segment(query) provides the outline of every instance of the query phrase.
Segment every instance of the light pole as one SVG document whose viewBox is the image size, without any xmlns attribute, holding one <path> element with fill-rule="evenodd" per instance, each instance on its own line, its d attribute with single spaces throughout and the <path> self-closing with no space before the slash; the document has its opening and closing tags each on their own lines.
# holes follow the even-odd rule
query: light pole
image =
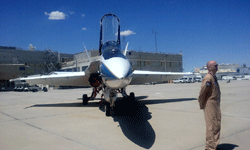
<svg viewBox="0 0 250 150">
<path fill-rule="evenodd" d="M 154 31 L 152 27 L 152 33 L 154 33 L 155 35 L 155 44 L 156 54 L 157 52 L 157 44 L 156 35 L 158 32 Z"/>
</svg>

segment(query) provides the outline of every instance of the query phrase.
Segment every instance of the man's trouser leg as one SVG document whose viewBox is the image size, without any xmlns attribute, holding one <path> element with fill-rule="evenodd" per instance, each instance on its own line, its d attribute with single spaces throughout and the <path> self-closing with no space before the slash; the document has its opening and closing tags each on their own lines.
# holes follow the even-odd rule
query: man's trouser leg
<svg viewBox="0 0 250 150">
<path fill-rule="evenodd" d="M 206 146 L 205 148 L 209 150 L 215 150 L 216 148 L 219 143 L 220 132 L 221 124 L 221 119 L 220 104 L 218 101 L 210 100 L 208 100 L 206 106 L 204 110 L 206 125 Z"/>
</svg>

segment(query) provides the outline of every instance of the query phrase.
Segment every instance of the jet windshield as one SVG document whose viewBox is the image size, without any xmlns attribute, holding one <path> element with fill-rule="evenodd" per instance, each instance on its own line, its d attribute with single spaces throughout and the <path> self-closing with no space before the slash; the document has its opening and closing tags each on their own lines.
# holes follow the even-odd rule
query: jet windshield
<svg viewBox="0 0 250 150">
<path fill-rule="evenodd" d="M 103 56 L 105 60 L 108 59 L 115 57 L 118 57 L 125 58 L 124 53 L 123 55 L 120 49 L 120 45 L 116 42 L 112 41 L 109 41 L 107 42 L 103 45 L 102 49 L 104 52 L 103 51 Z"/>
<path fill-rule="evenodd" d="M 102 44 L 108 41 L 115 41 L 119 43 L 120 45 L 120 23 L 119 19 L 116 15 L 112 14 L 107 14 L 103 16 L 101 20 L 101 31 L 100 35 L 101 34 L 100 41 L 101 43 L 99 44 Z"/>
</svg>

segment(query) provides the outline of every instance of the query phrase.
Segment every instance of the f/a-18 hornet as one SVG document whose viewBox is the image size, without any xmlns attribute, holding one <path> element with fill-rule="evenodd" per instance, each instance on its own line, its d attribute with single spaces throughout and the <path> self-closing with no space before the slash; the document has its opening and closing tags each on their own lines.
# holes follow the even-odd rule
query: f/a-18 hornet
<svg viewBox="0 0 250 150">
<path fill-rule="evenodd" d="M 167 81 L 167 80 L 176 79 L 183 75 L 192 74 L 188 72 L 187 73 L 179 72 L 161 72 L 151 71 L 133 70 L 129 61 L 126 56 L 128 43 L 125 49 L 122 53 L 121 47 L 120 34 L 120 21 L 118 17 L 114 14 L 105 14 L 100 21 L 100 32 L 99 51 L 100 59 L 95 61 L 90 60 L 90 64 L 86 70 L 82 72 L 53 72 L 48 75 L 31 76 L 24 78 L 11 79 L 14 81 L 21 81 L 33 84 L 55 85 L 74 86 L 85 86 L 90 85 L 93 89 L 91 96 L 89 97 L 85 94 L 83 95 L 82 100 L 84 105 L 87 105 L 89 101 L 94 100 L 97 94 L 102 93 L 100 105 L 105 104 L 106 108 L 106 115 L 109 116 L 113 114 L 113 110 L 118 93 L 122 94 L 124 100 L 136 100 L 133 92 L 127 95 L 126 91 L 126 87 L 130 84 L 140 84 L 148 82 Z"/>
</svg>

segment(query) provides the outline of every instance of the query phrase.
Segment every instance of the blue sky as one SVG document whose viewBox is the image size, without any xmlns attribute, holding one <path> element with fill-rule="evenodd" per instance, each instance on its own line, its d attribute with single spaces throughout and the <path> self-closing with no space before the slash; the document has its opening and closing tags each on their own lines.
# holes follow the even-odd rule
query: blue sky
<svg viewBox="0 0 250 150">
<path fill-rule="evenodd" d="M 128 50 L 151 52 L 155 52 L 155 37 L 152 29 L 157 32 L 157 51 L 163 53 L 183 53 L 183 65 L 184 71 L 193 71 L 194 67 L 200 67 L 210 60 L 214 60 L 219 63 L 237 63 L 241 65 L 245 63 L 250 66 L 250 0 L 209 0 L 205 1 L 191 0 L 162 0 L 157 1 L 133 0 L 120 1 L 116 0 L 60 0 L 56 1 L 50 0 L 27 0 L 23 1 L 15 0 L 8 1 L 2 1 L 0 7 L 0 45 L 18 47 L 27 50 L 30 43 L 38 50 L 50 49 L 54 51 L 65 53 L 78 53 L 84 50 L 82 43 L 83 41 L 88 49 L 98 49 L 99 43 L 100 18 L 107 13 L 114 13 L 121 19 L 121 31 L 129 31 L 134 34 L 126 34 L 125 41 L 129 43 Z"/>
</svg>

